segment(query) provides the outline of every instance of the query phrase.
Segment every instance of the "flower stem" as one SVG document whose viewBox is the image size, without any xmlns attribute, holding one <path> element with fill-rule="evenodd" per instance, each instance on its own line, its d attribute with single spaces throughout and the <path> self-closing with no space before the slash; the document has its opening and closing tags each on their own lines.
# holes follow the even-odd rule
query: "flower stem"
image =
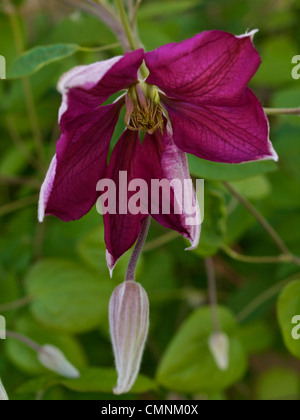
<svg viewBox="0 0 300 420">
<path fill-rule="evenodd" d="M 138 47 L 136 40 L 135 40 L 133 35 L 131 26 L 128 19 L 126 12 L 124 7 L 123 0 L 116 0 L 116 2 L 119 12 L 121 20 L 128 40 L 131 48 L 132 50 L 136 50 Z"/>
<path fill-rule="evenodd" d="M 285 285 L 287 285 L 290 281 L 290 279 L 288 279 L 275 285 L 269 289 L 264 292 L 247 305 L 237 316 L 237 320 L 241 323 L 243 322 L 254 312 L 261 306 L 266 302 L 279 293 Z"/>
<path fill-rule="evenodd" d="M 300 107 L 296 108 L 264 108 L 265 113 L 272 116 L 275 115 L 299 115 L 300 117 Z"/>
<path fill-rule="evenodd" d="M 218 303 L 217 296 L 217 290 L 215 272 L 214 266 L 212 258 L 209 258 L 205 259 L 205 264 L 207 275 L 209 289 L 209 293 L 211 309 L 213 323 L 215 331 L 216 332 L 221 332 L 220 320 L 219 319 L 217 308 Z"/>
<path fill-rule="evenodd" d="M 32 196 L 26 197 L 16 201 L 10 203 L 1 207 L 0 208 L 0 217 L 18 210 L 33 204 L 36 204 L 37 201 L 39 196 L 38 195 L 34 195 Z"/>
<path fill-rule="evenodd" d="M 114 49 L 121 46 L 121 44 L 119 43 L 115 43 L 110 45 L 98 47 L 79 47 L 79 51 L 86 52 L 100 52 L 108 50 Z"/>
<path fill-rule="evenodd" d="M 44 150 L 42 140 L 42 135 L 40 130 L 38 118 L 35 105 L 30 83 L 29 78 L 23 78 L 22 83 L 28 115 L 37 152 L 41 162 L 44 163 Z M 23 53 L 25 48 L 24 47 L 21 30 L 15 8 L 14 7 L 9 0 L 5 0 L 6 11 L 8 15 L 14 38 L 17 52 L 19 54 Z"/>
<path fill-rule="evenodd" d="M 40 352 L 42 348 L 42 347 L 35 342 L 29 338 L 21 334 L 14 332 L 10 331 L 6 331 L 6 336 L 14 339 L 19 341 L 23 343 L 32 349 L 37 352 Z"/>
<path fill-rule="evenodd" d="M 225 186 L 241 203 L 256 219 L 262 226 L 267 232 L 274 241 L 283 254 L 280 258 L 285 260 L 280 262 L 291 262 L 299 266 L 300 266 L 300 258 L 296 256 L 291 252 L 272 226 L 269 223 L 255 207 L 241 195 L 238 191 L 233 188 L 231 184 L 227 182 L 222 182 Z"/>
<path fill-rule="evenodd" d="M 29 296 L 27 296 L 18 300 L 0 305 L 0 313 L 2 313 L 10 311 L 21 308 L 25 306 L 26 306 L 34 300 Z"/>
<path fill-rule="evenodd" d="M 225 253 L 230 257 L 235 260 L 247 263 L 258 263 L 256 264 L 264 263 L 268 264 L 269 263 L 291 263 L 292 261 L 292 257 L 293 256 L 284 254 L 276 256 L 267 256 L 263 257 L 251 256 L 241 255 L 243 254 L 238 253 L 229 247 L 223 244 L 222 248 Z"/>
<path fill-rule="evenodd" d="M 286 254 L 290 255 L 290 251 L 274 229 L 269 223 L 258 211 L 253 205 L 249 202 L 236 190 L 232 187 L 232 185 L 227 182 L 224 182 L 224 184 L 229 191 L 238 199 L 241 203 L 258 221 L 264 228 L 268 233 L 277 245 L 280 250 L 286 255 Z"/>
<path fill-rule="evenodd" d="M 147 238 L 151 222 L 151 216 L 147 216 L 144 220 L 142 226 L 140 234 L 132 254 L 129 263 L 125 279 L 125 281 L 135 281 L 137 263 L 143 249 L 143 247 Z"/>
<path fill-rule="evenodd" d="M 174 231 L 171 231 L 147 243 L 144 247 L 144 252 L 148 252 L 156 249 L 161 247 L 166 244 L 178 238 L 180 238 L 179 237 L 178 233 Z"/>
</svg>

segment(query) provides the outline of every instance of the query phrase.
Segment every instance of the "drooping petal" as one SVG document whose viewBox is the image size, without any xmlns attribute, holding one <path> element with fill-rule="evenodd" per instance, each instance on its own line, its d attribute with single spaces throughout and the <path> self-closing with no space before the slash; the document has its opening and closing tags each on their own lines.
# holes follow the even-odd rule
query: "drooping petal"
<svg viewBox="0 0 300 420">
<path fill-rule="evenodd" d="M 177 146 L 185 152 L 193 154 L 201 158 L 217 162 L 230 163 L 240 163 L 264 159 L 269 159 L 278 160 L 278 157 L 269 139 L 269 123 L 261 105 L 258 100 L 250 89 L 246 88 L 245 92 L 235 104 L 226 106 L 198 105 L 170 99 L 164 97 L 164 104 L 169 114 L 174 134 L 174 140 Z"/>
<path fill-rule="evenodd" d="M 141 151 L 141 157 L 138 162 L 138 169 L 139 177 L 147 181 L 149 188 L 149 211 L 153 218 L 166 227 L 175 230 L 186 238 L 191 242 L 191 249 L 195 249 L 198 245 L 200 236 L 201 226 L 201 222 L 200 211 L 193 185 L 190 177 L 186 155 L 182 151 L 178 149 L 173 140 L 170 127 L 166 127 L 164 135 L 158 129 L 154 135 L 147 134 L 143 143 Z M 164 179 L 165 190 L 159 198 L 155 197 L 157 189 L 153 186 L 153 180 L 156 185 Z M 170 195 L 168 189 L 170 186 Z"/>
<path fill-rule="evenodd" d="M 253 38 L 255 31 L 238 37 L 226 32 L 218 31 L 207 31 L 180 43 L 175 43 L 163 46 L 154 51 L 145 54 L 145 62 L 151 73 L 146 82 L 158 86 L 167 96 L 195 103 L 218 105 L 230 105 L 230 101 L 240 96 L 244 89 L 259 67 L 261 60 L 253 44 Z"/>
<path fill-rule="evenodd" d="M 63 99 L 59 114 L 60 121 L 63 115 L 68 120 L 72 120 L 77 116 L 104 103 L 110 96 L 122 90 L 135 83 L 138 77 L 138 72 L 143 60 L 143 50 L 138 50 L 127 54 L 89 65 L 76 67 L 62 77 L 58 84 L 58 89 L 63 96 Z M 68 109 L 67 116 L 65 114 Z"/>
<path fill-rule="evenodd" d="M 107 248 L 107 263 L 111 273 L 117 262 L 120 257 L 133 246 L 137 239 L 141 230 L 142 222 L 149 212 L 134 214 L 128 211 L 128 202 L 135 192 L 128 192 L 128 187 L 131 181 L 138 178 L 137 166 L 140 154 L 141 144 L 140 144 L 138 132 L 126 130 L 118 142 L 113 151 L 105 177 L 113 181 L 116 186 L 116 214 L 107 213 L 103 215 L 105 230 L 105 240 Z M 114 196 L 110 198 L 114 201 Z"/>
<path fill-rule="evenodd" d="M 64 130 L 58 142 L 56 155 L 53 159 L 40 193 L 39 210 L 39 222 L 43 221 L 45 215 L 53 215 L 65 221 L 76 220 L 87 214 L 96 202 L 98 195 L 96 188 L 98 181 L 104 176 L 107 166 L 107 159 L 110 141 L 116 125 L 123 102 L 121 101 L 112 105 L 103 106 L 80 115 L 75 119 L 64 124 Z"/>
</svg>

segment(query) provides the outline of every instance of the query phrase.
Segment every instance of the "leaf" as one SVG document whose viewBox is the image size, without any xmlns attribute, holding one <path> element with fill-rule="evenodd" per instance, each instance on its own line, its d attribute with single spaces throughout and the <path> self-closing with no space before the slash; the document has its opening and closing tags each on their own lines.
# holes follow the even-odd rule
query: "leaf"
<svg viewBox="0 0 300 420">
<path fill-rule="evenodd" d="M 114 369 L 106 368 L 88 368 L 81 371 L 81 378 L 74 380 L 63 380 L 59 382 L 69 389 L 73 391 L 80 392 L 103 392 L 112 393 L 113 389 L 117 382 L 117 374 Z M 135 384 L 130 392 L 135 393 L 144 393 L 157 388 L 157 386 L 155 382 L 146 376 L 140 375 L 137 380 Z"/>
<path fill-rule="evenodd" d="M 193 155 L 188 155 L 188 157 L 190 172 L 195 176 L 202 179 L 206 179 L 214 181 L 229 181 L 243 179 L 270 172 L 277 170 L 277 166 L 275 162 L 270 160 L 240 164 L 230 164 L 218 163 L 204 160 L 200 159 Z"/>
<path fill-rule="evenodd" d="M 15 331 L 20 333 L 31 339 L 41 345 L 48 344 L 54 345 L 61 350 L 70 362 L 78 368 L 82 368 L 85 364 L 85 356 L 81 347 L 77 340 L 68 335 L 54 334 L 48 331 L 35 322 L 30 315 L 26 314 L 19 318 L 15 326 Z M 49 371 L 42 366 L 38 360 L 36 352 L 21 342 L 8 337 L 6 341 L 6 351 L 10 360 L 21 370 L 34 375 L 49 372 Z"/>
<path fill-rule="evenodd" d="M 277 90 L 280 84 L 281 85 L 288 83 L 294 84 L 294 86 L 297 86 L 297 81 L 294 81 L 291 74 L 293 66 L 291 62 L 292 57 L 296 54 L 297 47 L 291 37 L 286 36 L 282 36 L 280 37 L 268 37 L 264 44 L 260 49 L 260 53 L 262 60 L 262 64 L 253 79 L 253 83 L 261 85 L 265 88 L 270 87 L 276 87 Z"/>
<path fill-rule="evenodd" d="M 16 389 L 16 393 L 19 394 L 35 394 L 40 391 L 45 391 L 55 385 L 59 382 L 58 378 L 52 374 L 48 375 L 40 376 L 38 377 L 30 380 L 24 383 Z"/>
<path fill-rule="evenodd" d="M 244 179 L 231 182 L 231 185 L 241 194 L 245 197 L 249 199 L 257 200 L 262 199 L 269 195 L 271 191 L 271 186 L 266 176 L 262 175 L 260 175 L 253 177 Z"/>
<path fill-rule="evenodd" d="M 108 308 L 109 299 L 113 291 L 114 285 L 113 281 L 106 278 L 102 278 L 99 274 L 89 270 L 81 265 L 64 260 L 49 259 L 40 262 L 33 267 L 28 274 L 26 280 L 26 286 L 27 292 L 34 300 L 31 306 L 31 310 L 34 316 L 39 322 L 47 327 L 57 331 L 73 333 L 79 333 L 91 330 L 97 327 L 101 322 L 106 321 Z"/>
<path fill-rule="evenodd" d="M 298 400 L 300 389 L 300 377 L 294 370 L 278 367 L 267 370 L 261 375 L 258 380 L 256 386 L 256 399 L 265 401 L 276 400 Z"/>
<path fill-rule="evenodd" d="M 35 73 L 44 67 L 52 63 L 63 59 L 73 55 L 81 48 L 75 44 L 55 44 L 53 45 L 45 46 L 41 46 L 35 47 L 28 51 L 20 55 L 13 63 L 9 70 L 7 78 L 9 79 L 13 79 L 25 77 L 31 75 Z"/>
<path fill-rule="evenodd" d="M 239 329 L 238 336 L 246 352 L 250 355 L 259 354 L 271 348 L 274 343 L 275 335 L 271 327 L 268 322 L 263 320 L 260 320 L 245 324 Z"/>
<path fill-rule="evenodd" d="M 297 340 L 293 338 L 292 333 L 293 329 L 297 326 L 292 323 L 293 318 L 296 316 L 300 316 L 300 280 L 291 283 L 285 287 L 280 296 L 278 300 L 277 307 L 277 312 L 280 326 L 281 330 L 284 340 L 286 346 L 291 353 L 291 354 L 300 359 L 300 339 Z"/>
<path fill-rule="evenodd" d="M 94 228 L 89 232 L 81 239 L 77 245 L 77 251 L 83 262 L 89 267 L 99 272 L 102 277 L 109 279 L 109 272 L 107 267 L 106 258 L 106 246 L 104 240 L 104 229 L 103 225 L 100 227 Z M 114 280 L 118 280 L 122 281 L 124 280 L 128 265 L 131 254 L 129 250 L 125 255 L 121 257 L 116 266 L 114 270 L 113 276 Z M 143 265 L 143 260 L 142 256 L 139 260 L 137 268 L 137 275 L 138 277 Z"/>
<path fill-rule="evenodd" d="M 227 214 L 224 196 L 221 190 L 216 186 L 206 185 L 205 190 L 204 209 L 205 207 L 204 215 L 204 219 L 202 226 L 200 241 L 199 245 L 195 251 L 196 254 L 205 257 L 211 256 L 217 253 L 218 249 L 222 245 L 226 232 L 226 222 Z"/>
<path fill-rule="evenodd" d="M 236 337 L 237 325 L 231 312 L 227 309 L 219 306 L 218 311 L 222 329 L 230 337 L 230 362 L 229 369 L 224 372 L 219 370 L 209 350 L 208 343 L 209 338 L 214 331 L 213 327 L 210 307 L 203 307 L 193 313 L 183 324 L 166 351 L 159 366 L 157 373 L 157 381 L 162 385 L 168 389 L 180 392 L 197 393 L 206 393 L 223 391 L 239 380 L 244 374 L 247 366 L 245 354 L 240 342 Z"/>
</svg>

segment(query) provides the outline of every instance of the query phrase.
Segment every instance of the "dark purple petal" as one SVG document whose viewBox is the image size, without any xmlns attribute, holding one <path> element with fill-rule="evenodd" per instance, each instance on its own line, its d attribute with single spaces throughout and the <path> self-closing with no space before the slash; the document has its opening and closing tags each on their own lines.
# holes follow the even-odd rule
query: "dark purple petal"
<svg viewBox="0 0 300 420">
<path fill-rule="evenodd" d="M 164 104 L 169 114 L 173 130 L 173 137 L 176 144 L 179 148 L 185 152 L 193 154 L 201 158 L 217 162 L 230 163 L 242 163 L 256 160 L 267 159 L 278 160 L 278 157 L 269 139 L 269 123 L 261 105 L 258 100 L 250 89 L 246 88 L 238 103 L 234 106 L 209 106 L 192 104 L 164 98 Z"/>
<path fill-rule="evenodd" d="M 60 121 L 63 115 L 68 120 L 74 118 L 81 113 L 94 108 L 102 104 L 112 95 L 127 88 L 138 80 L 138 71 L 143 61 L 144 55 L 143 50 L 138 50 L 108 60 L 99 62 L 89 65 L 76 67 L 62 77 L 58 85 L 58 90 L 63 94 L 63 101 L 60 110 Z M 72 100 L 72 110 L 67 108 Z M 77 106 L 73 106 L 76 101 Z"/>
<path fill-rule="evenodd" d="M 54 215 L 65 221 L 76 220 L 87 214 L 96 202 L 98 195 L 96 188 L 98 181 L 104 176 L 107 166 L 107 157 L 111 140 L 123 101 L 121 101 L 113 105 L 103 106 L 80 115 L 75 119 L 64 124 L 64 130 L 58 142 L 56 155 L 53 159 L 41 190 L 39 206 L 39 221 L 43 221 L 45 215 Z"/>
<path fill-rule="evenodd" d="M 253 45 L 253 38 L 255 31 L 239 37 L 220 31 L 209 31 L 200 34 L 191 39 L 186 40 L 180 43 L 175 43 L 163 46 L 154 51 L 145 54 L 146 65 L 150 71 L 150 75 L 146 82 L 158 86 L 167 96 L 195 103 L 218 105 L 228 105 L 241 95 L 245 87 L 256 72 L 261 62 L 259 55 Z"/>
<path fill-rule="evenodd" d="M 104 214 L 105 238 L 107 249 L 107 263 L 111 274 L 119 258 L 133 246 L 137 239 L 141 230 L 142 223 L 147 214 L 132 214 L 128 212 L 128 201 L 134 193 L 128 191 L 128 185 L 134 179 L 138 178 L 137 168 L 141 150 L 141 145 L 139 139 L 138 132 L 126 130 L 118 142 L 113 151 L 105 177 L 107 179 L 113 180 L 117 187 L 116 192 L 116 214 Z M 120 172 L 127 171 L 126 179 L 124 176 L 120 184 Z M 124 209 L 123 214 L 119 212 L 120 206 Z"/>
<path fill-rule="evenodd" d="M 149 188 L 149 209 L 153 218 L 157 220 L 161 225 L 174 230 L 181 234 L 191 242 L 191 249 L 195 249 L 198 246 L 201 228 L 200 212 L 194 189 L 192 185 L 185 153 L 177 148 L 167 127 L 163 135 L 158 129 L 154 135 L 147 134 L 143 143 L 141 157 L 138 162 L 138 169 L 139 177 L 147 181 Z M 163 180 L 176 181 L 171 187 L 170 200 L 168 196 L 163 196 L 158 202 L 154 202 L 154 197 L 150 195 L 151 189 L 151 182 L 154 180 Z M 189 214 L 185 211 L 188 208 L 184 206 L 184 180 L 190 182 L 191 189 L 186 189 L 187 194 L 185 198 L 193 206 L 195 210 Z M 170 207 L 170 213 L 164 215 L 163 206 Z M 181 214 L 176 214 L 176 209 L 181 209 Z M 190 224 L 192 219 L 195 224 Z M 178 185 L 183 187 L 177 187 Z"/>
</svg>

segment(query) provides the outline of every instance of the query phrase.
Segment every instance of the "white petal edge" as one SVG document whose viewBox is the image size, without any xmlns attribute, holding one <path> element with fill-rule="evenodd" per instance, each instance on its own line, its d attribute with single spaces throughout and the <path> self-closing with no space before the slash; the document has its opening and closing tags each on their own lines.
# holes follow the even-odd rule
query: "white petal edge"
<svg viewBox="0 0 300 420">
<path fill-rule="evenodd" d="M 62 94 L 63 97 L 61 106 L 59 112 L 59 122 L 66 111 L 68 107 L 67 102 L 67 95 L 70 89 L 74 88 L 79 87 L 83 88 L 87 90 L 91 88 L 101 81 L 105 75 L 109 72 L 109 70 L 123 58 L 123 56 L 117 56 L 110 59 L 95 63 L 90 65 L 78 66 L 63 75 L 59 81 L 57 87 L 58 91 Z"/>
<path fill-rule="evenodd" d="M 55 178 L 57 163 L 56 155 L 55 155 L 52 160 L 46 176 L 41 188 L 40 193 L 38 211 L 38 219 L 41 224 L 44 220 L 45 216 L 45 212 L 48 201 L 52 191 L 54 179 Z"/>
<path fill-rule="evenodd" d="M 162 158 L 162 164 L 163 168 L 170 168 L 170 172 L 166 171 L 166 175 L 169 180 L 179 179 L 182 181 L 191 179 L 189 170 L 187 157 L 186 153 L 182 152 L 175 144 L 173 140 L 173 135 L 172 128 L 168 125 L 169 142 Z M 199 244 L 201 231 L 201 215 L 199 205 L 195 191 L 193 187 L 190 195 L 188 199 L 196 205 L 196 219 L 199 220 L 199 224 L 195 225 L 190 225 L 184 222 L 191 217 L 186 214 L 182 214 L 182 218 L 183 222 L 185 226 L 189 226 L 190 230 L 190 237 L 187 237 L 191 243 L 191 247 L 186 248 L 186 251 L 193 250 L 197 248 Z M 175 198 L 177 195 L 176 189 L 174 189 Z M 185 200 L 187 198 L 185 195 Z M 181 190 L 180 193 L 181 196 Z"/>
</svg>

